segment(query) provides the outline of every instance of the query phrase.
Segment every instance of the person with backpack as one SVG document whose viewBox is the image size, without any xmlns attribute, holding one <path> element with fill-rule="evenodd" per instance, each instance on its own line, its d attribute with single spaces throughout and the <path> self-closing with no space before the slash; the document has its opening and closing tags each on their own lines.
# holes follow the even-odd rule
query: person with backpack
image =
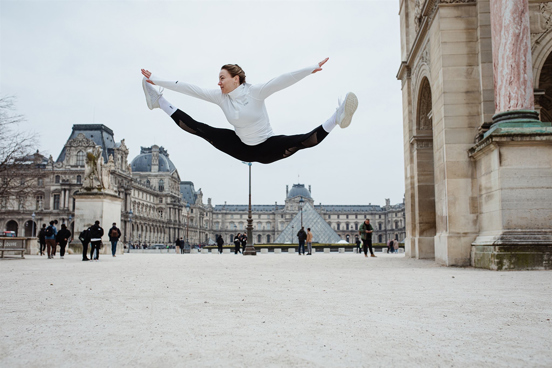
<svg viewBox="0 0 552 368">
<path fill-rule="evenodd" d="M 91 252 L 90 261 L 94 260 L 99 262 L 99 253 L 102 242 L 102 236 L 104 235 L 104 231 L 102 227 L 100 227 L 100 221 L 96 220 L 94 225 L 88 229 L 90 235 L 91 247 Z"/>
<path fill-rule="evenodd" d="M 298 253 L 299 255 L 303 254 L 304 256 L 305 252 L 305 242 L 307 238 L 307 234 L 304 230 L 304 227 L 301 227 L 301 228 L 297 234 L 299 245 L 298 249 Z"/>
<path fill-rule="evenodd" d="M 109 239 L 111 243 L 112 247 L 112 256 L 116 258 L 116 254 L 117 244 L 119 239 L 121 235 L 121 231 L 116 226 L 116 225 L 115 221 L 112 225 L 112 227 L 109 231 Z"/>
<path fill-rule="evenodd" d="M 40 256 L 43 256 L 44 252 L 46 249 L 46 241 L 45 236 L 46 224 L 43 224 L 38 234 L 39 246 L 40 247 L 39 250 Z"/>
<path fill-rule="evenodd" d="M 67 245 L 71 240 L 71 232 L 66 228 L 68 227 L 64 224 L 61 225 L 61 229 L 56 235 L 56 241 L 60 246 L 60 259 L 64 259 L 65 251 Z"/>
<path fill-rule="evenodd" d="M 45 231 L 45 240 L 47 248 L 48 259 L 53 259 L 55 255 L 56 249 L 56 242 L 57 228 L 54 226 L 59 222 L 56 220 L 52 220 L 49 224 Z"/>
<path fill-rule="evenodd" d="M 79 238 L 83 246 L 82 261 L 89 261 L 89 258 L 87 257 L 88 245 L 90 241 L 90 236 L 89 229 L 87 228 L 80 233 Z"/>
</svg>

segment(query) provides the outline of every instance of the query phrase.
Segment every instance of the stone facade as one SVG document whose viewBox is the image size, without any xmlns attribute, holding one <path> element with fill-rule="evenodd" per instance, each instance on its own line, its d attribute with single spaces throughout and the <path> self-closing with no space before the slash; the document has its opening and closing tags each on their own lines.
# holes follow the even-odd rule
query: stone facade
<svg viewBox="0 0 552 368">
<path fill-rule="evenodd" d="M 124 140 L 115 143 L 113 131 L 104 125 L 88 125 L 74 125 L 73 130 L 57 160 L 47 159 L 37 153 L 33 159 L 44 174 L 42 178 L 36 180 L 35 196 L 29 197 L 22 203 L 14 199 L 2 198 L 3 210 L 0 214 L 0 221 L 7 230 L 15 230 L 21 235 L 30 236 L 33 230 L 32 215 L 35 215 L 34 231 L 43 224 L 56 219 L 61 223 L 68 223 L 69 230 L 77 236 L 82 229 L 75 227 L 76 197 L 85 180 L 85 158 L 89 150 L 101 148 L 101 154 L 110 171 L 111 189 L 121 199 L 120 228 L 122 233 L 121 242 L 127 242 L 151 244 L 159 243 L 170 244 L 180 237 L 187 238 L 191 244 L 203 244 L 215 239 L 215 235 L 222 235 L 226 243 L 232 243 L 234 234 L 245 231 L 248 213 L 248 205 L 212 205 L 210 197 L 204 205 L 202 191 L 194 189 L 194 182 L 182 181 L 166 150 L 160 146 L 142 147 L 140 152 L 129 165 L 127 147 Z M 253 205 L 253 243 L 272 243 L 299 212 L 301 198 L 310 204 L 342 239 L 354 242 L 358 232 L 358 227 L 366 217 L 370 218 L 375 229 L 373 242 L 386 242 L 392 238 L 402 241 L 406 235 L 404 203 L 392 205 L 388 199 L 385 206 L 369 205 L 315 205 L 310 189 L 301 184 L 294 184 L 290 190 L 286 189 L 284 204 L 264 205 Z M 107 230 L 112 224 L 101 224 Z"/>
<path fill-rule="evenodd" d="M 253 231 L 254 243 L 272 243 L 288 225 L 299 212 L 301 207 L 301 199 L 315 208 L 316 212 L 320 215 L 341 238 L 350 242 L 355 242 L 358 232 L 358 228 L 365 218 L 370 218 L 375 230 L 373 236 L 373 241 L 383 243 L 392 238 L 402 241 L 405 236 L 405 220 L 404 203 L 392 205 L 387 198 L 385 207 L 374 205 L 325 205 L 321 204 L 315 205 L 311 193 L 311 187 L 307 188 L 302 184 L 294 184 L 291 189 L 286 188 L 286 196 L 283 204 L 263 205 L 252 205 Z M 226 243 L 231 243 L 234 236 L 237 232 L 244 232 L 247 225 L 248 205 L 231 205 L 225 204 L 215 206 L 213 210 L 213 233 L 222 235 Z M 298 242 L 295 237 L 289 242 Z"/>
<path fill-rule="evenodd" d="M 38 154 L 38 166 L 44 174 L 41 178 L 37 178 L 34 195 L 27 198 L 24 203 L 17 203 L 14 198 L 2 198 L 4 206 L 0 214 L 0 221 L 6 229 L 16 231 L 20 235 L 28 236 L 44 223 L 54 220 L 66 223 L 76 238 L 82 229 L 75 228 L 75 196 L 82 187 L 85 173 L 85 157 L 88 151 L 97 146 L 102 147 L 102 156 L 105 163 L 111 162 L 111 187 L 117 196 L 122 199 L 119 229 L 122 233 L 121 241 L 146 244 L 171 243 L 178 237 L 185 237 L 187 228 L 189 243 L 196 244 L 205 242 L 209 239 L 208 228 L 208 215 L 212 210 L 212 206 L 203 204 L 201 191 L 197 191 L 186 192 L 187 200 L 180 191 L 180 180 L 177 170 L 168 158 L 168 153 L 161 147 L 142 148 L 141 154 L 129 165 L 128 160 L 128 150 L 124 140 L 115 143 L 112 130 L 103 125 L 90 124 L 88 125 L 74 125 L 72 133 L 55 163 L 51 156 L 49 160 Z M 150 167 L 134 164 L 136 159 L 153 161 L 154 165 Z M 111 227 L 111 223 L 102 225 L 106 230 Z M 129 215 L 132 208 L 132 223 Z M 138 171 L 133 172 L 133 164 Z M 33 213 L 35 221 L 33 230 Z M 190 213 L 187 213 L 188 204 Z"/>
<path fill-rule="evenodd" d="M 544 247 L 552 245 L 552 235 L 549 230 L 552 219 L 552 178 L 550 114 L 550 87 L 552 76 L 552 3 L 522 0 L 400 0 L 401 53 L 402 61 L 397 77 L 402 83 L 406 201 L 406 254 L 411 257 L 435 259 L 439 263 L 451 266 L 473 265 L 492 269 L 515 268 L 549 268 L 550 251 Z M 520 246 L 534 258 L 543 261 L 529 266 L 525 261 L 516 266 L 515 259 L 496 261 L 508 253 L 507 244 L 513 250 Z M 500 250 L 483 247 L 501 245 Z"/>
</svg>

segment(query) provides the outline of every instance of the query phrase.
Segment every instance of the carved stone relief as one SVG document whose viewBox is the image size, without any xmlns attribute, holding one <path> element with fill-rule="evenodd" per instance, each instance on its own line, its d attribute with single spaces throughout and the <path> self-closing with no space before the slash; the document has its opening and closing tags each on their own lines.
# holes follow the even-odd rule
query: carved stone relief
<svg viewBox="0 0 552 368">
<path fill-rule="evenodd" d="M 542 36 L 550 32 L 552 28 L 552 2 L 546 2 L 548 3 L 530 4 L 529 8 L 530 22 L 531 41 L 531 45 L 532 51 L 538 43 Z"/>
</svg>

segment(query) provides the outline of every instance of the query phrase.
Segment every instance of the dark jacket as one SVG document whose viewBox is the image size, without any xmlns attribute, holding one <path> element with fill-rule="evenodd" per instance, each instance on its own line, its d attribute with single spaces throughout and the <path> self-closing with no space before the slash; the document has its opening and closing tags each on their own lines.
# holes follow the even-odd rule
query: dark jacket
<svg viewBox="0 0 552 368">
<path fill-rule="evenodd" d="M 92 225 L 88 230 L 90 235 L 90 239 L 101 238 L 104 234 L 104 230 L 98 225 Z"/>
<path fill-rule="evenodd" d="M 47 228 L 41 228 L 38 234 L 38 237 L 40 244 L 45 244 L 45 229 Z"/>
<path fill-rule="evenodd" d="M 234 244 L 237 246 L 241 245 L 240 244 L 241 236 L 237 236 L 237 234 L 234 238 Z"/>
<path fill-rule="evenodd" d="M 63 245 L 66 245 L 68 241 L 71 237 L 71 232 L 67 229 L 63 229 L 59 230 L 56 236 L 56 242 Z"/>
<path fill-rule="evenodd" d="M 90 241 L 90 234 L 89 229 L 86 229 L 81 232 L 79 236 L 79 239 L 82 243 L 84 245 L 88 244 Z"/>
<path fill-rule="evenodd" d="M 247 242 L 247 235 L 243 234 L 240 239 L 240 240 L 242 246 L 246 246 Z"/>
<path fill-rule="evenodd" d="M 360 225 L 359 230 L 359 234 L 363 240 L 371 240 L 372 238 L 372 233 L 366 233 L 366 230 L 370 230 L 373 231 L 373 228 L 371 224 L 368 224 L 368 225 L 364 222 Z"/>
<path fill-rule="evenodd" d="M 307 235 L 305 231 L 302 228 L 297 234 L 298 239 L 301 241 L 305 241 L 307 239 Z"/>
<path fill-rule="evenodd" d="M 111 241 L 118 241 L 121 236 L 121 233 L 119 229 L 115 226 L 114 226 L 109 230 L 108 234 L 110 242 Z M 118 236 L 113 237 L 112 234 L 112 232 L 114 229 L 117 235 Z"/>
<path fill-rule="evenodd" d="M 216 241 L 218 246 L 222 246 L 224 244 L 224 240 L 223 240 L 222 236 L 220 236 L 216 239 L 218 240 Z"/>
</svg>

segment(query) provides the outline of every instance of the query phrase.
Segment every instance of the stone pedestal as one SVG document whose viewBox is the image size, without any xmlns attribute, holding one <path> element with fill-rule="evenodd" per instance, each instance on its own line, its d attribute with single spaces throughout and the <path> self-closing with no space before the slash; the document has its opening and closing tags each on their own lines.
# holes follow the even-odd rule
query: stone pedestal
<svg viewBox="0 0 552 368">
<path fill-rule="evenodd" d="M 101 254 L 111 254 L 111 244 L 109 240 L 108 232 L 114 222 L 120 227 L 121 225 L 121 211 L 123 199 L 112 193 L 106 192 L 94 191 L 88 192 L 84 191 L 75 194 L 75 226 L 74 224 L 75 238 L 83 230 L 93 225 L 96 220 L 100 221 L 100 225 L 104 230 L 104 235 L 102 239 L 103 246 L 101 250 Z M 122 254 L 123 250 L 122 244 L 118 244 L 117 249 L 117 253 Z"/>
<path fill-rule="evenodd" d="M 470 153 L 476 164 L 476 173 L 479 184 L 479 234 L 472 244 L 471 255 L 472 266 L 496 270 L 521 269 L 551 269 L 552 235 L 552 127 L 518 127 L 497 129 L 474 147 Z"/>
</svg>

